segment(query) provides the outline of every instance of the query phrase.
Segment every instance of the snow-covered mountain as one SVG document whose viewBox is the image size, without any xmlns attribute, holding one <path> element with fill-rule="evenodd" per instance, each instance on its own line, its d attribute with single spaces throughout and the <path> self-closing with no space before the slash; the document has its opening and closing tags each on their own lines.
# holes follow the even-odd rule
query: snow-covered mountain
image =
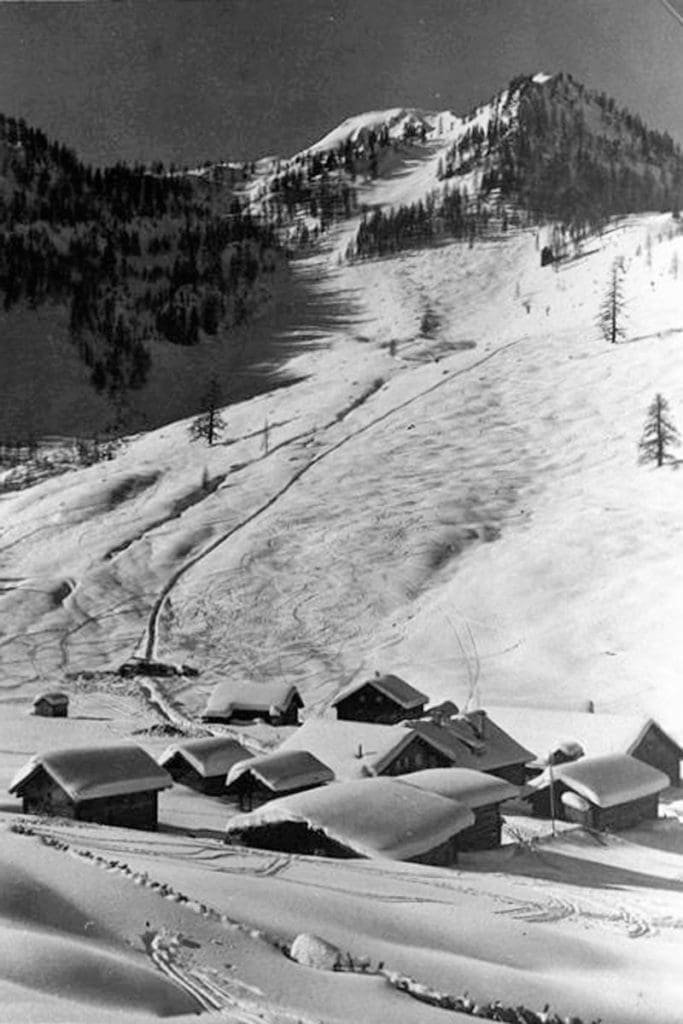
<svg viewBox="0 0 683 1024">
<path fill-rule="evenodd" d="M 547 95 L 582 95 L 575 83 L 537 75 L 522 79 L 468 116 L 398 109 L 351 118 L 301 154 L 277 166 L 261 164 L 242 191 L 256 209 L 273 203 L 284 178 L 335 152 L 337 165 L 320 173 L 340 180 L 340 154 L 351 147 L 356 175 L 354 209 L 327 222 L 323 236 L 292 264 L 302 288 L 291 296 L 286 337 L 293 385 L 225 409 L 226 429 L 213 447 L 189 440 L 187 420 L 127 440 L 114 458 L 2 496 L 3 670 L 6 685 L 22 696 L 68 675 L 73 686 L 98 685 L 74 678 L 80 672 L 114 668 L 135 653 L 198 665 L 200 679 L 176 680 L 168 694 L 191 714 L 215 680 L 232 673 L 253 680 L 287 677 L 299 683 L 310 706 L 320 711 L 344 682 L 375 667 L 399 671 L 434 697 L 578 707 L 590 699 L 598 710 L 645 710 L 664 717 L 672 731 L 683 731 L 678 682 L 678 618 L 683 580 L 677 558 L 679 485 L 676 469 L 636 465 L 637 446 L 647 406 L 657 390 L 668 396 L 674 418 L 683 415 L 682 315 L 679 223 L 670 212 L 622 218 L 591 234 L 584 227 L 557 263 L 541 267 L 540 251 L 556 237 L 555 223 L 496 227 L 463 242 L 443 232 L 429 246 L 400 250 L 393 260 L 346 260 L 345 255 L 368 209 L 387 211 L 425 201 L 435 189 L 489 175 L 520 123 L 520 107 Z M 583 154 L 597 149 L 597 112 L 606 113 L 624 159 L 637 166 L 633 137 L 645 138 L 652 162 L 665 141 L 626 124 L 609 101 L 585 99 Z M 623 263 L 626 340 L 608 346 L 594 323 L 615 261 Z M 660 166 L 660 186 L 672 186 L 678 150 Z M 455 149 L 458 162 L 444 181 L 444 160 Z M 302 220 L 301 204 L 292 203 L 291 222 Z M 574 138 L 558 119 L 558 138 Z M 501 183 L 491 189 L 491 203 L 500 201 Z M 279 337 L 277 318 L 263 328 Z"/>
</svg>

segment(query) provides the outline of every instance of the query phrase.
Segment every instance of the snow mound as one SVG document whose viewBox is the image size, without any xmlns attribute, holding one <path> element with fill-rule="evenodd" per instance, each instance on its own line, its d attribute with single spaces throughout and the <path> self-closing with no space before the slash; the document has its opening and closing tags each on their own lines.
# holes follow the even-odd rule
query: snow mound
<svg viewBox="0 0 683 1024">
<path fill-rule="evenodd" d="M 305 933 L 301 933 L 295 937 L 290 949 L 290 955 L 292 959 L 303 965 L 321 970 L 335 970 L 341 962 L 341 951 L 334 945 L 316 935 Z"/>
</svg>

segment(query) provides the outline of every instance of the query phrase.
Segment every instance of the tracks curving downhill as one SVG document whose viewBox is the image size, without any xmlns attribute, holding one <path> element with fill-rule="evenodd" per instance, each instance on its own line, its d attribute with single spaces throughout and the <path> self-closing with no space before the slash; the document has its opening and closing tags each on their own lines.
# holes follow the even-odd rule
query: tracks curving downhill
<svg viewBox="0 0 683 1024">
<path fill-rule="evenodd" d="M 159 619 L 165 602 L 179 581 L 201 561 L 271 509 L 313 468 L 351 442 L 367 433 L 396 414 L 427 397 L 459 377 L 471 373 L 524 341 L 524 336 L 495 348 L 468 366 L 446 373 L 435 383 L 397 404 L 316 454 L 307 462 L 296 470 L 286 482 L 264 502 L 236 524 L 216 538 L 177 569 L 163 586 L 152 607 L 140 646 L 144 658 L 155 659 L 158 636 Z M 261 457 L 267 458 L 281 448 L 296 442 L 297 438 L 292 438 L 273 448 L 269 454 Z M 334 419 L 324 430 L 340 422 Z"/>
</svg>

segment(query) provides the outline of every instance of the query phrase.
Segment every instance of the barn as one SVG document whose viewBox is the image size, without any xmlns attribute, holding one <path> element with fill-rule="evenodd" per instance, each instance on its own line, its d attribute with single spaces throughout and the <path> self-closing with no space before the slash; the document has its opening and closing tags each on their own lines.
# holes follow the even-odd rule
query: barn
<svg viewBox="0 0 683 1024">
<path fill-rule="evenodd" d="M 58 750 L 34 756 L 14 778 L 8 791 L 21 799 L 23 813 L 58 816 L 110 825 L 151 830 L 156 829 L 158 820 L 158 792 L 172 785 L 172 778 L 143 749 L 134 745 L 107 746 Z"/>
<path fill-rule="evenodd" d="M 668 787 L 669 779 L 664 773 L 628 755 L 608 754 L 596 757 L 583 757 L 575 761 L 548 768 L 530 783 L 532 805 L 537 814 L 548 817 L 552 812 L 559 818 L 580 824 L 588 828 L 617 830 L 632 827 L 643 820 L 657 818 L 659 794 Z"/>
<path fill-rule="evenodd" d="M 403 781 L 422 790 L 455 800 L 470 809 L 474 815 L 474 823 L 459 834 L 458 847 L 462 852 L 494 848 L 500 845 L 502 829 L 501 803 L 519 796 L 519 788 L 503 779 L 471 769 L 459 768 L 445 768 L 420 771 L 398 777 Z"/>
<path fill-rule="evenodd" d="M 68 713 L 69 699 L 67 694 L 59 691 L 46 691 L 36 696 L 32 705 L 34 715 L 45 717 L 67 717 Z"/>
<path fill-rule="evenodd" d="M 249 810 L 277 797 L 299 792 L 324 785 L 334 780 L 334 773 L 328 766 L 307 750 L 280 750 L 238 762 L 227 772 L 225 795 L 236 797 L 242 810 Z"/>
<path fill-rule="evenodd" d="M 394 724 L 407 719 L 418 718 L 423 714 L 428 698 L 399 677 L 391 674 L 381 675 L 378 671 L 373 678 L 354 683 L 340 692 L 332 702 L 332 706 L 337 709 L 337 719 L 372 722 L 382 724 Z"/>
<path fill-rule="evenodd" d="M 378 775 L 398 775 L 430 767 L 443 767 L 452 763 L 443 754 L 415 732 L 411 726 L 385 725 L 364 722 L 317 718 L 310 718 L 280 745 L 280 750 L 307 750 L 331 768 L 339 781 Z"/>
<path fill-rule="evenodd" d="M 216 685 L 210 696 L 202 716 L 203 721 L 226 723 L 236 721 L 250 721 L 258 719 L 274 725 L 298 725 L 298 711 L 304 704 L 295 686 L 282 683 L 240 683 L 224 682 Z"/>
<path fill-rule="evenodd" d="M 230 737 L 211 737 L 177 742 L 168 746 L 159 759 L 159 764 L 170 774 L 174 781 L 208 795 L 221 795 L 225 788 L 227 774 L 234 764 L 248 760 L 252 755 L 242 744 Z"/>
<path fill-rule="evenodd" d="M 435 749 L 440 751 L 449 766 L 467 768 L 497 776 L 517 785 L 523 785 L 526 776 L 525 765 L 535 757 L 532 752 L 518 742 L 482 709 L 470 712 L 462 713 L 441 721 L 424 720 L 411 723 L 411 728 Z"/>
<path fill-rule="evenodd" d="M 249 814 L 240 815 L 227 822 L 226 842 L 303 854 L 338 857 L 385 858 L 446 866 L 456 863 L 459 834 L 474 822 L 474 815 L 469 809 L 455 801 L 388 778 L 375 778 L 345 782 L 336 782 L 322 788 L 276 800 Z"/>
<path fill-rule="evenodd" d="M 556 763 L 564 760 L 560 751 L 577 745 L 585 755 L 627 754 L 667 774 L 672 786 L 680 786 L 680 764 L 683 754 L 681 747 L 656 720 L 646 716 L 578 712 L 559 709 L 539 709 L 528 707 L 496 706 L 489 709 L 501 725 L 538 756 L 529 766 L 528 776 L 538 774 L 552 756 Z"/>
</svg>

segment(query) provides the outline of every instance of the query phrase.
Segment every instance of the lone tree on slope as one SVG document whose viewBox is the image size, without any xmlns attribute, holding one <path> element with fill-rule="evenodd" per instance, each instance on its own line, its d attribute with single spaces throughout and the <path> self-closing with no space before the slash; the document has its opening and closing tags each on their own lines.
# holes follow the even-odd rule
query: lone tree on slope
<svg viewBox="0 0 683 1024">
<path fill-rule="evenodd" d="M 657 393 L 648 410 L 643 434 L 639 444 L 639 459 L 640 463 L 655 461 L 659 468 L 666 462 L 674 461 L 670 449 L 680 443 L 679 432 L 668 417 L 668 404 L 661 394 Z"/>
<path fill-rule="evenodd" d="M 622 285 L 623 269 L 619 260 L 615 260 L 610 271 L 608 286 L 598 316 L 598 325 L 605 340 L 610 343 L 616 343 L 625 337 L 625 331 L 623 327 L 624 313 L 624 302 Z"/>
<path fill-rule="evenodd" d="M 220 386 L 216 378 L 212 377 L 202 403 L 204 411 L 197 416 L 190 425 L 189 429 L 191 440 L 205 440 L 211 446 L 226 426 L 219 412 L 220 394 Z"/>
</svg>

